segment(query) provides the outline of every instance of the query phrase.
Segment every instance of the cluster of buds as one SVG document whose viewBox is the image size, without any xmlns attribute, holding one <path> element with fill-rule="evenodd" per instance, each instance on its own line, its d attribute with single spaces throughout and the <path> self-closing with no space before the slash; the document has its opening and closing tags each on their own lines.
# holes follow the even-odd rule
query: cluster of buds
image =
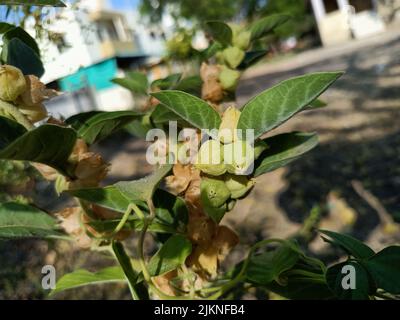
<svg viewBox="0 0 400 320">
<path fill-rule="evenodd" d="M 187 262 L 198 274 L 207 278 L 216 274 L 218 265 L 238 242 L 237 234 L 227 227 L 218 224 L 226 212 L 232 210 L 237 200 L 245 196 L 255 186 L 255 181 L 250 175 L 249 168 L 251 168 L 255 159 L 265 147 L 261 148 L 258 144 L 254 147 L 246 141 L 239 139 L 237 129 L 240 111 L 233 107 L 228 107 L 223 114 L 217 137 L 212 140 L 208 140 L 202 144 L 195 157 L 194 164 L 178 163 L 173 166 L 173 175 L 166 178 L 166 185 L 174 194 L 183 196 L 189 210 L 189 221 L 187 227 L 187 234 L 193 245 L 193 251 Z M 178 162 L 181 157 L 177 156 Z"/>
<path fill-rule="evenodd" d="M 251 32 L 245 29 L 240 25 L 230 25 L 232 32 L 232 44 L 221 51 L 217 52 L 216 56 L 217 64 L 215 65 L 202 64 L 200 73 L 203 83 L 202 98 L 213 103 L 219 103 L 227 96 L 235 91 L 239 81 L 241 74 L 237 69 L 243 61 L 245 57 L 245 51 L 250 47 L 251 41 Z"/>
<path fill-rule="evenodd" d="M 228 107 L 225 111 L 222 117 L 222 121 L 218 131 L 218 139 L 209 140 L 202 144 L 198 153 L 195 165 L 197 168 L 206 174 L 214 176 L 219 176 L 228 173 L 239 175 L 245 175 L 249 173 L 255 159 L 255 150 L 252 143 L 239 138 L 237 126 L 240 115 L 240 111 L 233 107 Z"/>
<path fill-rule="evenodd" d="M 9 65 L 0 65 L 0 99 L 13 105 L 32 123 L 40 121 L 47 117 L 47 111 L 43 103 L 46 100 L 57 95 L 56 91 L 51 89 L 47 89 L 45 85 L 34 75 L 26 75 L 24 76 L 20 69 Z"/>
</svg>

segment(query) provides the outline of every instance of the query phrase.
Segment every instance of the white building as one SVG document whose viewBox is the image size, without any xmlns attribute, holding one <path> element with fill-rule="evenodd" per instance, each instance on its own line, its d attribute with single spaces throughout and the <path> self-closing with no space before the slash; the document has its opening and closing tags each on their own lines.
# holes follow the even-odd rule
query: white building
<svg viewBox="0 0 400 320">
<path fill-rule="evenodd" d="M 79 10 L 62 9 L 58 19 L 52 21 L 51 30 L 60 35 L 58 43 L 39 41 L 46 71 L 41 80 L 46 83 L 57 86 L 65 93 L 49 103 L 48 108 L 54 115 L 67 117 L 78 112 L 94 110 L 122 110 L 132 108 L 134 103 L 132 95 L 129 91 L 114 84 L 110 80 L 124 75 L 124 71 L 138 69 L 148 62 L 161 57 L 164 53 L 165 30 L 168 30 L 168 26 L 154 30 L 143 26 L 134 8 L 129 10 L 119 11 L 109 8 L 104 0 L 81 0 Z"/>
<path fill-rule="evenodd" d="M 385 31 L 385 24 L 382 18 L 378 13 L 380 5 L 377 0 L 311 0 L 313 11 L 316 19 L 321 40 L 324 45 L 327 46 L 345 42 L 353 38 L 358 39 L 364 38 Z"/>
</svg>

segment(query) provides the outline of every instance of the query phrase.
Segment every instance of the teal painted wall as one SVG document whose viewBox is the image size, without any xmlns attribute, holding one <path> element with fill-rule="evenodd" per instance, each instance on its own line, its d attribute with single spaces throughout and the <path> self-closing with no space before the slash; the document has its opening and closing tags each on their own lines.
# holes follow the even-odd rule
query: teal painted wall
<svg viewBox="0 0 400 320">
<path fill-rule="evenodd" d="M 75 73 L 59 80 L 59 83 L 62 91 L 76 91 L 88 86 L 94 87 L 96 90 L 100 90 L 109 88 L 115 86 L 110 80 L 116 77 L 117 71 L 117 66 L 116 59 L 112 58 L 102 62 L 80 69 Z"/>
</svg>

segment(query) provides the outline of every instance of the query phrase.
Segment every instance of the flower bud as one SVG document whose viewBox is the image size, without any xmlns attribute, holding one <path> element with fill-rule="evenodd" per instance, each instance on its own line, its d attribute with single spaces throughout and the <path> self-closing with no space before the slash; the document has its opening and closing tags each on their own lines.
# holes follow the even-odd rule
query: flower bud
<svg viewBox="0 0 400 320">
<path fill-rule="evenodd" d="M 243 50 L 245 50 L 249 48 L 251 37 L 251 32 L 247 31 L 239 31 L 233 38 L 233 45 Z"/>
<path fill-rule="evenodd" d="M 225 183 L 227 187 L 230 191 L 231 192 L 231 196 L 233 199 L 237 199 L 243 197 L 255 184 L 255 180 L 253 179 L 249 179 L 245 176 L 240 176 L 229 174 L 225 176 Z"/>
<path fill-rule="evenodd" d="M 216 62 L 221 65 L 225 63 L 223 51 L 218 51 L 215 55 Z"/>
<path fill-rule="evenodd" d="M 224 89 L 228 91 L 234 91 L 236 88 L 241 74 L 239 71 L 235 70 L 229 68 L 224 66 L 222 69 L 221 73 L 219 75 L 219 81 Z"/>
<path fill-rule="evenodd" d="M 229 144 L 223 145 L 223 153 L 225 165 L 228 172 L 239 175 L 246 175 L 250 174 L 250 170 L 254 167 L 254 148 L 246 141 L 239 140 Z"/>
<path fill-rule="evenodd" d="M 22 72 L 18 68 L 8 65 L 2 65 L 0 68 L 0 99 L 4 101 L 8 101 L 12 102 L 16 100 L 18 96 L 22 94 L 27 88 L 26 81 Z"/>
<path fill-rule="evenodd" d="M 208 205 L 215 208 L 222 206 L 229 198 L 231 194 L 224 181 L 224 180 L 220 179 L 208 178 L 204 178 L 201 182 L 200 189 L 201 195 L 201 199 L 203 204 Z"/>
<path fill-rule="evenodd" d="M 240 115 L 241 112 L 237 109 L 235 107 L 231 106 L 226 109 L 222 116 L 222 121 L 219 130 L 218 136 L 221 142 L 224 143 L 232 143 L 232 142 L 237 140 L 237 134 L 236 130 Z"/>
<path fill-rule="evenodd" d="M 229 190 L 222 179 L 205 178 L 201 182 L 200 188 L 201 196 L 201 200 L 203 207 L 205 211 L 214 221 L 219 222 L 222 218 L 227 210 L 226 202 L 230 197 L 231 194 Z"/>
<path fill-rule="evenodd" d="M 237 68 L 244 58 L 245 56 L 245 52 L 239 48 L 231 46 L 231 47 L 226 48 L 223 52 L 224 60 L 229 67 L 233 69 Z"/>
<path fill-rule="evenodd" d="M 223 162 L 222 152 L 221 145 L 219 141 L 213 140 L 209 140 L 202 144 L 196 158 L 195 167 L 205 173 L 215 176 L 221 175 L 226 172 L 226 168 Z"/>
</svg>

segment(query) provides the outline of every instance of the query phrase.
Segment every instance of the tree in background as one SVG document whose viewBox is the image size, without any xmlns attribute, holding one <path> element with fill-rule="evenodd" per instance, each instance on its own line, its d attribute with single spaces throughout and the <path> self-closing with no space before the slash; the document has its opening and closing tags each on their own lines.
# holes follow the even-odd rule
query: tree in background
<svg viewBox="0 0 400 320">
<path fill-rule="evenodd" d="M 278 41 L 293 36 L 299 37 L 313 28 L 313 19 L 311 15 L 307 10 L 308 2 L 304 0 L 237 0 L 188 0 L 184 1 L 172 0 L 142 0 L 140 6 L 140 10 L 142 14 L 148 17 L 151 23 L 156 23 L 161 20 L 164 13 L 168 11 L 179 26 L 178 19 L 183 19 L 191 21 L 195 23 L 203 23 L 209 20 L 223 20 L 234 21 L 245 20 L 250 22 L 261 17 L 272 14 L 286 14 L 291 15 L 292 19 L 278 28 L 275 32 Z"/>
<path fill-rule="evenodd" d="M 313 28 L 313 16 L 308 12 L 307 7 L 308 6 L 307 1 L 291 0 L 269 0 L 265 1 L 255 0 L 250 0 L 245 7 L 245 17 L 249 20 L 253 20 L 260 17 L 273 14 L 287 14 L 292 17 L 284 24 L 280 26 L 274 31 L 279 40 L 285 39 L 294 36 L 298 38 L 309 31 Z M 247 1 L 244 1 L 245 4 Z"/>
<path fill-rule="evenodd" d="M 161 20 L 164 13 L 168 10 L 168 11 L 177 22 L 181 18 L 195 22 L 203 22 L 209 20 L 216 20 L 220 19 L 225 20 L 231 20 L 236 15 L 237 11 L 241 4 L 242 0 L 239 1 L 235 0 L 204 0 L 200 1 L 196 0 L 187 0 L 183 1 L 177 0 L 141 0 L 140 11 L 143 15 L 147 15 L 152 23 L 156 23 Z"/>
</svg>

